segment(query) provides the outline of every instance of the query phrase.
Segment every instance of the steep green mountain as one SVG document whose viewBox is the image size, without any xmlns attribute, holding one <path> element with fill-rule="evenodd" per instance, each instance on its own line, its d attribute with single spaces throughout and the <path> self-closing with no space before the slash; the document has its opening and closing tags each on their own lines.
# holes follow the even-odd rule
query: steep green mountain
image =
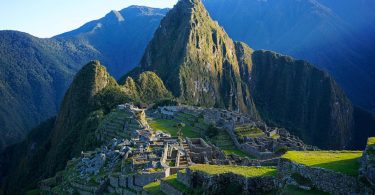
<svg viewBox="0 0 375 195">
<path fill-rule="evenodd" d="M 375 62 L 374 57 L 375 30 L 374 26 L 375 16 L 374 12 L 375 4 L 373 0 L 345 0 L 341 1 L 327 0 L 269 0 L 265 1 L 255 0 L 203 0 L 204 3 L 212 17 L 219 22 L 233 39 L 243 41 L 256 49 L 267 49 L 290 55 L 296 58 L 307 60 L 319 68 L 328 71 L 335 79 L 355 105 L 371 111 L 375 111 Z"/>
<path fill-rule="evenodd" d="M 148 98 L 141 98 L 140 101 L 144 102 L 155 102 L 171 97 L 171 93 L 166 88 L 161 80 L 155 73 L 149 72 L 142 73 L 138 81 L 132 84 L 122 86 L 118 85 L 116 81 L 98 61 L 92 61 L 83 67 L 76 75 L 71 85 L 66 93 L 59 113 L 56 119 L 51 119 L 45 122 L 33 130 L 23 142 L 13 145 L 0 154 L 0 192 L 7 194 L 23 194 L 25 190 L 35 188 L 38 181 L 52 176 L 58 171 L 64 169 L 68 160 L 79 155 L 81 151 L 93 149 L 101 144 L 97 139 L 95 132 L 103 118 L 117 105 L 131 101 L 139 101 L 138 99 L 133 99 L 133 94 L 139 94 Z M 150 93 L 152 89 L 157 93 Z"/>
<path fill-rule="evenodd" d="M 97 61 L 92 61 L 81 69 L 75 77 L 73 82 L 67 92 L 62 103 L 61 110 L 54 123 L 48 123 L 33 131 L 33 132 L 42 136 L 38 142 L 31 136 L 24 142 L 14 146 L 7 150 L 13 149 L 21 154 L 15 156 L 6 152 L 4 154 L 9 155 L 8 159 L 14 160 L 9 168 L 13 168 L 5 184 L 4 189 L 5 194 L 22 193 L 22 190 L 31 186 L 35 186 L 38 180 L 53 175 L 56 171 L 64 168 L 67 160 L 79 154 L 85 148 L 89 149 L 96 146 L 96 141 L 94 136 L 94 132 L 100 121 L 105 114 L 105 110 L 96 107 L 92 102 L 95 102 L 95 96 L 105 89 L 118 87 L 117 83 Z M 33 148 L 32 153 L 22 154 L 23 151 L 18 151 L 17 147 L 26 148 Z M 49 136 L 41 135 L 44 131 Z M 16 160 L 21 158 L 21 162 Z"/>
<path fill-rule="evenodd" d="M 251 69 L 251 54 L 252 50 L 246 45 L 232 41 L 224 31 L 218 24 L 211 20 L 201 1 L 188 1 L 184 0 L 179 2 L 167 15 L 162 21 L 153 38 L 147 48 L 138 68 L 134 69 L 129 75 L 136 75 L 146 71 L 154 71 L 164 82 L 168 89 L 172 91 L 173 95 L 180 97 L 181 101 L 194 105 L 209 106 L 207 107 L 217 106 L 247 112 L 257 118 L 256 109 L 252 101 L 248 87 L 249 78 L 246 77 Z"/>
<path fill-rule="evenodd" d="M 75 73 L 86 63 L 91 60 L 96 59 L 103 61 L 110 73 L 118 77 L 137 65 L 149 40 L 168 9 L 158 9 L 136 6 L 123 9 L 119 12 L 113 11 L 103 18 L 88 23 L 78 29 L 50 39 L 40 39 L 24 33 L 12 31 L 0 31 L 0 102 L 3 102 L 0 106 L 0 150 L 10 144 L 21 141 L 30 130 L 42 121 L 53 116 L 57 113 L 65 92 L 69 86 Z"/>
<path fill-rule="evenodd" d="M 160 76 L 170 91 L 183 102 L 188 104 L 212 107 L 220 107 L 247 113 L 254 117 L 260 118 L 274 125 L 286 127 L 296 134 L 302 137 L 307 143 L 324 148 L 354 148 L 354 137 L 364 140 L 365 136 L 356 136 L 373 130 L 368 122 L 361 123 L 355 120 L 353 106 L 342 90 L 328 74 L 303 61 L 271 52 L 259 51 L 254 51 L 245 44 L 232 41 L 222 28 L 211 19 L 200 0 L 181 0 L 164 18 L 147 48 L 139 66 L 127 75 L 137 75 L 145 71 L 153 71 Z M 358 124 L 365 125 L 366 129 L 355 129 Z M 369 119 L 374 117 L 367 113 Z"/>
<path fill-rule="evenodd" d="M 349 146 L 351 129 L 354 127 L 353 108 L 349 100 L 331 77 L 326 73 L 319 70 L 305 61 L 297 60 L 268 51 L 257 51 L 253 53 L 253 62 L 254 64 L 251 77 L 251 86 L 255 103 L 263 118 L 270 123 L 281 125 L 290 129 L 308 143 L 313 143 L 324 148 L 345 148 L 345 146 Z"/>
<path fill-rule="evenodd" d="M 7 145 L 20 141 L 30 129 L 46 119 L 55 115 L 57 111 L 65 91 L 69 85 L 74 74 L 80 68 L 75 64 L 83 64 L 91 59 L 96 58 L 99 54 L 96 50 L 90 47 L 71 41 L 48 39 L 40 39 L 24 33 L 12 31 L 0 31 L 0 131 L 0 150 Z"/>
</svg>

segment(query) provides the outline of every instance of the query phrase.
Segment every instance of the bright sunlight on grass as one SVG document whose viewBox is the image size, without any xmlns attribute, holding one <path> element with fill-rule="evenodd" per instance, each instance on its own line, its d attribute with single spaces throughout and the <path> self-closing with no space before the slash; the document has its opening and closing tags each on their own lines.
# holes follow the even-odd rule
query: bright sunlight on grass
<svg viewBox="0 0 375 195">
<path fill-rule="evenodd" d="M 349 175 L 353 176 L 357 176 L 360 164 L 359 159 L 362 155 L 362 151 L 289 151 L 282 157 L 291 160 L 297 163 L 309 166 L 323 168 L 339 172 Z"/>
<path fill-rule="evenodd" d="M 177 122 L 173 120 L 161 119 L 149 119 L 148 122 L 152 129 L 162 131 L 170 134 L 173 136 L 177 136 L 177 131 L 178 131 L 177 127 L 176 127 L 178 123 Z M 199 133 L 193 130 L 193 127 L 186 125 L 186 126 L 182 128 L 182 132 L 185 137 L 193 138 L 197 138 L 201 137 Z"/>
<path fill-rule="evenodd" d="M 199 165 L 194 165 L 189 168 L 193 171 L 198 171 L 206 173 L 211 175 L 227 173 L 232 173 L 240 175 L 247 177 L 251 177 L 270 176 L 275 176 L 277 172 L 276 168 L 274 167 L 246 167 L 242 166 L 224 165 L 211 165 L 201 164 Z"/>
</svg>

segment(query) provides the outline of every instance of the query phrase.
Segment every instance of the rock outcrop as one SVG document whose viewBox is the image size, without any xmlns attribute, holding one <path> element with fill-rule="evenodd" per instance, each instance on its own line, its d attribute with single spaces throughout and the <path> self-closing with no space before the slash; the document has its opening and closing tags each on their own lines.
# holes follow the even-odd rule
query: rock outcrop
<svg viewBox="0 0 375 195">
<path fill-rule="evenodd" d="M 310 64 L 304 61 L 298 60 L 269 51 L 255 51 L 253 54 L 253 67 L 251 75 L 251 89 L 255 103 L 263 119 L 270 123 L 285 127 L 291 130 L 291 132 L 299 136 L 306 142 L 311 144 L 315 144 L 323 148 L 344 148 L 349 145 L 351 138 L 350 133 L 354 126 L 353 113 L 353 108 L 349 100 L 331 77 L 326 73 L 317 69 Z"/>
<path fill-rule="evenodd" d="M 162 79 L 169 90 L 183 101 L 190 104 L 206 106 L 210 107 L 217 106 L 248 113 L 256 117 L 257 113 L 248 89 L 248 78 L 245 78 L 251 69 L 251 56 L 252 50 L 244 44 L 234 42 L 217 23 L 211 19 L 200 0 L 182 0 L 172 9 L 162 21 L 160 26 L 157 30 L 147 48 L 138 68 L 132 71 L 131 75 L 136 75 L 146 71 L 154 71 Z"/>
<path fill-rule="evenodd" d="M 139 66 L 134 69 L 127 76 L 136 76 L 146 71 L 153 71 L 160 77 L 170 91 L 184 103 L 206 107 L 218 107 L 245 113 L 256 119 L 262 119 L 272 125 L 286 128 L 303 139 L 306 143 L 323 148 L 359 148 L 360 146 L 354 143 L 357 138 L 363 140 L 361 135 L 364 131 L 368 136 L 371 131 L 367 121 L 356 121 L 354 116 L 355 110 L 347 97 L 330 75 L 314 67 L 307 62 L 267 51 L 254 51 L 244 43 L 233 41 L 219 24 L 213 21 L 200 0 L 180 0 L 162 21 L 147 48 Z M 358 128 L 361 124 L 365 124 L 363 128 Z"/>
</svg>

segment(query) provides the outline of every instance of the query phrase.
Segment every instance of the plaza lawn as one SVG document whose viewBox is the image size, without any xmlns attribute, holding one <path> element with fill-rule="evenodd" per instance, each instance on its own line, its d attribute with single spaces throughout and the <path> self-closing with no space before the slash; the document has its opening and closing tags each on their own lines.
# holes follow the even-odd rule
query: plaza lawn
<svg viewBox="0 0 375 195">
<path fill-rule="evenodd" d="M 246 177 L 250 177 L 271 176 L 275 176 L 278 170 L 274 167 L 247 167 L 243 166 L 223 165 L 212 165 L 200 164 L 198 165 L 194 165 L 188 168 L 193 171 L 198 171 L 206 173 L 212 175 L 227 173 L 233 173 L 239 175 L 241 175 Z"/>
<path fill-rule="evenodd" d="M 177 122 L 173 120 L 161 119 L 148 119 L 148 122 L 152 129 L 161 131 L 167 133 L 171 134 L 173 136 L 177 136 L 177 131 L 178 131 L 177 127 L 176 127 L 178 123 Z M 193 130 L 194 128 L 190 126 L 186 125 L 186 126 L 182 128 L 182 132 L 184 137 L 194 138 L 198 138 L 201 137 L 199 133 Z"/>
<path fill-rule="evenodd" d="M 352 176 L 357 176 L 360 165 L 359 159 L 362 155 L 362 151 L 289 151 L 281 157 L 288 159 L 299 164 L 302 164 L 307 166 L 318 167 L 327 169 L 343 173 Z"/>
</svg>

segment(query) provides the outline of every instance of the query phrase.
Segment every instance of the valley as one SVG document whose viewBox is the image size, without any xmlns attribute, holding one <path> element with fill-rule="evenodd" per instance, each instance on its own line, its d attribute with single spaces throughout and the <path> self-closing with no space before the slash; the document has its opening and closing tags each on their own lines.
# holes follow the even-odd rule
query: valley
<svg viewBox="0 0 375 195">
<path fill-rule="evenodd" d="M 179 0 L 172 9 L 157 9 L 133 5 L 121 11 L 112 11 L 102 18 L 90 22 L 75 30 L 47 39 L 41 39 L 24 33 L 11 31 L 0 31 L 0 157 L 0 195 L 31 194 L 135 195 L 162 194 L 173 195 L 216 194 L 375 194 L 375 145 L 375 115 L 357 106 L 370 105 L 371 90 L 361 102 L 345 87 L 340 77 L 355 69 L 346 69 L 353 61 L 351 56 L 341 59 L 348 63 L 337 69 L 340 73 L 332 76 L 318 65 L 273 51 L 261 49 L 233 39 L 219 22 L 214 20 L 205 5 L 212 6 L 209 0 Z M 310 1 L 298 1 L 296 17 L 306 12 L 300 19 L 316 27 L 304 41 L 317 40 L 314 33 L 324 32 L 323 37 L 329 37 L 320 25 L 322 21 L 335 24 L 332 28 L 341 32 L 341 27 L 331 12 L 314 0 Z M 361 83 L 365 83 L 371 71 L 362 74 L 367 68 L 356 67 L 362 70 L 347 78 L 360 77 Z M 279 10 L 282 5 L 271 0 L 252 2 L 256 6 L 273 2 L 272 10 Z M 340 57 L 353 51 L 343 46 L 340 54 L 330 60 L 341 64 Z M 294 42 L 289 44 L 291 51 L 297 52 L 298 44 Z M 291 36 L 286 38 L 302 44 L 301 38 Z M 354 91 L 363 92 L 372 87 L 363 86 Z M 311 10 L 318 11 L 319 18 L 311 17 Z M 255 17 L 264 12 L 255 7 Z M 319 45 L 312 50 L 325 51 Z M 285 29 L 301 29 L 285 25 Z M 239 4 L 233 4 L 241 11 Z M 335 44 L 341 41 L 332 39 Z M 29 133 L 27 129 L 34 127 Z"/>
</svg>

